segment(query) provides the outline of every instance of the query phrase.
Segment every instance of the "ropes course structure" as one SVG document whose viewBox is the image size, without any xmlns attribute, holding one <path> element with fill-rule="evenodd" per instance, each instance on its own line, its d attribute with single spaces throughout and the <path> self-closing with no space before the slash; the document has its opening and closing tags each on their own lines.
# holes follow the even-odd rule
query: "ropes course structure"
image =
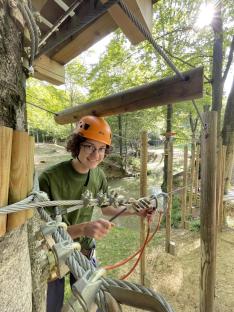
<svg viewBox="0 0 234 312">
<path fill-rule="evenodd" d="M 51 235 L 54 241 L 52 249 L 60 277 L 64 276 L 63 265 L 67 266 L 78 282 L 73 287 L 74 296 L 63 310 L 66 311 L 89 311 L 94 299 L 101 311 L 105 312 L 109 311 L 106 294 L 110 294 L 117 302 L 152 311 L 161 312 L 173 312 L 172 308 L 169 305 L 161 296 L 146 287 L 120 280 L 115 280 L 103 277 L 104 270 L 99 270 L 84 256 L 77 250 L 78 246 L 74 244 L 72 240 L 61 223 L 52 223 L 52 219 L 43 207 L 66 205 L 75 205 L 70 209 L 78 209 L 85 206 L 88 202 L 83 201 L 53 202 L 46 201 L 38 192 L 38 188 L 35 188 L 35 193 L 33 194 L 23 202 L 1 208 L 0 214 L 7 214 L 14 212 L 31 208 L 37 208 L 41 217 L 47 224 L 47 231 L 43 234 L 45 239 Z M 28 53 L 28 69 L 26 65 L 28 75 L 32 70 L 33 61 L 40 45 L 39 40 L 39 31 L 32 12 L 31 1 L 28 6 L 25 2 L 16 1 L 9 1 L 9 5 L 18 7 L 24 19 L 29 31 L 30 37 L 30 53 Z M 176 73 L 177 78 L 184 82 L 188 80 L 186 74 L 182 74 L 176 67 L 163 50 L 156 42 L 149 31 L 144 27 L 132 13 L 123 1 L 108 1 L 106 7 L 103 11 L 107 10 L 107 5 L 111 5 L 116 2 L 129 18 L 163 58 L 166 63 Z M 153 237 L 148 229 L 147 234 L 144 242 L 138 251 L 133 255 L 122 261 L 125 263 L 134 257 L 139 255 L 133 267 L 137 265 L 145 247 Z M 207 127 L 212 124 L 212 120 L 208 120 L 207 123 L 203 122 L 194 100 L 193 104 L 199 117 L 202 122 L 203 130 L 208 133 Z M 214 164 L 214 159 L 209 159 L 208 155 L 215 155 L 215 150 L 202 157 L 207 161 L 207 166 L 209 169 L 209 163 Z M 207 236 L 203 235 L 202 239 L 208 244 L 211 240 L 208 232 Z M 101 205 L 100 198 L 96 200 L 88 199 L 95 205 Z M 211 256 L 206 259 L 214 259 L 215 249 L 213 247 Z M 209 193 L 209 189 L 207 185 L 207 190 L 204 189 L 204 194 Z M 91 285 L 93 289 L 87 292 L 87 287 Z M 204 137 L 204 141 L 210 139 L 208 135 Z M 205 202 L 206 198 L 204 196 L 203 201 L 204 207 L 206 207 Z M 204 220 L 211 220 L 211 218 L 204 216 Z M 207 248 L 202 251 L 207 256 L 206 250 L 211 250 Z M 211 198 L 213 208 L 215 201 Z M 206 228 L 210 225 L 207 221 L 208 226 L 204 227 L 204 234 Z M 49 45 L 47 52 L 53 47 Z M 207 172 L 215 172 L 215 170 L 207 170 Z M 211 182 L 215 180 L 215 176 L 213 175 Z M 207 173 L 207 180 L 211 177 Z M 45 51 L 44 46 L 40 52 Z M 203 181 L 206 178 L 204 170 L 204 174 Z M 209 261 L 204 261 L 204 266 Z M 58 25 L 53 30 L 57 30 Z M 212 144 L 213 148 L 217 144 Z M 122 277 L 126 278 L 128 274 Z M 72 11 L 70 6 L 69 12 Z M 77 5 L 81 1 L 77 1 Z M 203 209 L 204 213 L 207 210 Z"/>
<path fill-rule="evenodd" d="M 144 309 L 146 304 L 147 310 L 158 312 L 173 312 L 173 310 L 161 295 L 146 287 L 125 281 L 103 277 L 105 270 L 113 269 L 126 263 L 139 254 L 138 258 L 130 272 L 126 274 L 121 279 L 127 278 L 137 265 L 146 246 L 152 239 L 158 230 L 161 220 L 162 213 L 165 212 L 167 195 L 163 193 L 158 194 L 158 198 L 162 197 L 165 199 L 163 207 L 159 212 L 159 218 L 157 226 L 154 232 L 150 236 L 150 227 L 148 227 L 148 233 L 142 246 L 131 256 L 112 266 L 108 266 L 103 269 L 96 268 L 93 263 L 84 256 L 81 252 L 77 250 L 77 243 L 74 243 L 67 231 L 63 223 L 54 221 L 43 207 L 47 207 L 63 205 L 76 205 L 74 209 L 79 209 L 90 204 L 94 205 L 101 204 L 105 205 L 117 203 L 116 195 L 109 199 L 104 199 L 104 196 L 101 196 L 97 199 L 87 199 L 87 197 L 82 200 L 70 201 L 48 201 L 47 194 L 39 191 L 38 182 L 35 177 L 33 193 L 25 199 L 17 203 L 4 207 L 0 209 L 0 214 L 7 214 L 24 210 L 36 207 L 41 217 L 46 223 L 42 230 L 45 241 L 48 236 L 52 235 L 54 242 L 51 248 L 55 254 L 55 260 L 57 267 L 57 273 L 61 279 L 67 271 L 64 272 L 64 265 L 66 265 L 77 281 L 73 287 L 73 295 L 69 302 L 64 307 L 64 311 L 89 311 L 94 302 L 89 302 L 92 297 L 92 291 L 95 290 L 95 301 L 101 311 L 105 312 L 109 312 L 106 293 L 110 294 L 116 300 L 121 303 L 129 304 L 127 297 L 136 295 L 140 295 L 140 300 L 136 300 L 135 306 L 131 300 L 131 305 L 139 308 Z M 97 285 L 93 280 L 93 276 L 98 277 L 99 282 Z M 79 284 L 85 281 L 85 287 Z M 77 309 L 78 304 L 83 310 Z M 85 292 L 86 288 L 89 289 L 88 293 Z M 125 290 L 127 293 L 124 295 Z"/>
</svg>

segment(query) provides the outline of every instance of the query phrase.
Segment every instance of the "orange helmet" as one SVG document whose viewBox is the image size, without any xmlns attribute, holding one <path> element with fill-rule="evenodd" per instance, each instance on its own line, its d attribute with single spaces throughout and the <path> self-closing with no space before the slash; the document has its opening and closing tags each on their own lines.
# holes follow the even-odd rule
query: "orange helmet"
<svg viewBox="0 0 234 312">
<path fill-rule="evenodd" d="M 76 133 L 85 138 L 90 139 L 109 145 L 111 145 L 111 136 L 112 138 L 111 130 L 109 125 L 105 120 L 105 119 L 101 117 L 91 116 L 83 116 L 77 124 L 75 131 L 75 133 Z"/>
</svg>

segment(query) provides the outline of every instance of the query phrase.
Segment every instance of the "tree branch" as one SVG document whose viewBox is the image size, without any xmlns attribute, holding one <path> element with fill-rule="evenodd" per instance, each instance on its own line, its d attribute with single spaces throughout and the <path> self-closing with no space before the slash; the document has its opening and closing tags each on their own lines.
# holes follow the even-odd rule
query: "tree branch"
<svg viewBox="0 0 234 312">
<path fill-rule="evenodd" d="M 223 75 L 222 79 L 223 85 L 226 79 L 230 68 L 232 63 L 234 50 L 234 37 L 233 35 L 228 57 L 228 61 Z"/>
<path fill-rule="evenodd" d="M 191 68 L 195 68 L 197 67 L 188 62 L 183 60 L 183 59 L 180 58 L 176 56 L 166 49 L 162 47 L 161 47 L 169 56 L 176 59 L 182 63 L 191 67 Z M 205 74 L 204 77 L 207 81 L 208 82 L 210 83 L 211 81 Z"/>
</svg>

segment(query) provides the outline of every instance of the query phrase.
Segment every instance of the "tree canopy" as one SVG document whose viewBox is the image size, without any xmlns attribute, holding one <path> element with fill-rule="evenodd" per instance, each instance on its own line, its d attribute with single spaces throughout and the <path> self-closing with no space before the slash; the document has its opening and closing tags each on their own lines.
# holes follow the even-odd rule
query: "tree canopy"
<svg viewBox="0 0 234 312">
<path fill-rule="evenodd" d="M 29 81 L 27 88 L 27 100 L 47 110 L 54 112 L 82 103 L 91 101 L 136 86 L 169 76 L 174 74 L 164 61 L 155 51 L 151 44 L 146 41 L 137 46 L 132 46 L 126 38 L 120 31 L 116 31 L 112 36 L 104 51 L 95 63 L 86 60 L 89 50 L 66 66 L 66 85 L 61 88 L 56 88 L 45 83 L 37 82 L 35 80 Z M 201 112 L 203 105 L 212 105 L 212 78 L 214 29 L 209 25 L 199 29 L 198 17 L 202 1 L 180 0 L 172 0 L 168 1 L 159 1 L 154 5 L 153 28 L 153 36 L 180 71 L 188 70 L 194 67 L 204 66 L 204 97 L 196 103 Z M 159 136 L 165 131 L 166 108 L 164 106 L 127 114 L 122 119 L 122 134 L 131 139 L 136 139 L 143 128 Z M 53 119 L 53 114 L 49 113 L 29 104 L 28 109 L 28 119 L 31 129 L 39 129 L 51 136 L 62 139 L 67 136 L 71 128 L 63 126 L 56 125 Z M 179 137 L 185 139 L 190 137 L 189 115 L 191 113 L 195 116 L 196 112 L 191 102 L 186 102 L 174 105 L 173 128 Z M 232 1 L 228 0 L 223 3 L 222 11 L 223 30 L 222 34 L 223 40 L 223 72 L 225 72 L 233 34 L 233 22 L 234 10 Z M 117 116 L 108 118 L 113 128 L 114 133 L 118 133 L 119 124 Z"/>
</svg>

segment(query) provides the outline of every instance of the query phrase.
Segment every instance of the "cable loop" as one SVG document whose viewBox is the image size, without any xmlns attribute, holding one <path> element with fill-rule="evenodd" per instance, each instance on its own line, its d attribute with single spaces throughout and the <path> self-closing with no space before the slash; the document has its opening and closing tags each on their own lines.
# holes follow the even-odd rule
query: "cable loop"
<svg viewBox="0 0 234 312">
<path fill-rule="evenodd" d="M 161 55 L 164 60 L 173 71 L 183 80 L 185 80 L 185 78 L 182 74 L 176 67 L 163 50 L 157 43 L 154 39 L 152 35 L 148 29 L 142 25 L 139 21 L 133 14 L 129 8 L 127 6 L 122 0 L 119 0 L 119 4 L 122 9 L 125 13 L 140 31 L 144 36 L 152 45 L 157 52 Z"/>
</svg>

